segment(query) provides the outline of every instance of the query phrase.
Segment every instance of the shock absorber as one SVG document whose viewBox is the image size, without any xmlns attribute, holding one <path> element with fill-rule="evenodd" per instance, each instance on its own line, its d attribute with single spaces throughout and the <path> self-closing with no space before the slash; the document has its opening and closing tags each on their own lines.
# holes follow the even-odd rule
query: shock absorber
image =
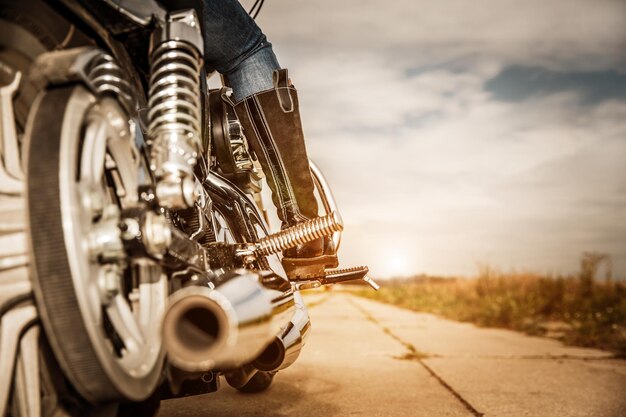
<svg viewBox="0 0 626 417">
<path fill-rule="evenodd" d="M 148 128 L 150 151 L 150 164 L 157 180 L 156 193 L 160 205 L 169 208 L 178 209 L 192 206 L 196 199 L 193 172 L 201 146 L 201 124 L 200 73 L 203 61 L 202 57 L 203 41 L 198 18 L 194 10 L 186 10 L 169 15 L 168 21 L 153 31 L 150 46 L 150 66 Z"/>
</svg>

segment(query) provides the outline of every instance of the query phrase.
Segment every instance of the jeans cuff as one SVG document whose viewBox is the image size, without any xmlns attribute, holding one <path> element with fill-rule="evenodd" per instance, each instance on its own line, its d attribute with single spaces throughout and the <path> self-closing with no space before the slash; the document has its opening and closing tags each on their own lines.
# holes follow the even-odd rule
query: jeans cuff
<svg viewBox="0 0 626 417">
<path fill-rule="evenodd" d="M 268 42 L 251 55 L 245 59 L 232 71 L 224 75 L 227 79 L 228 83 L 233 90 L 233 97 L 235 102 L 239 102 L 248 97 L 263 91 L 273 88 L 273 81 L 272 77 L 273 71 L 281 68 L 274 53 L 270 43 Z"/>
</svg>

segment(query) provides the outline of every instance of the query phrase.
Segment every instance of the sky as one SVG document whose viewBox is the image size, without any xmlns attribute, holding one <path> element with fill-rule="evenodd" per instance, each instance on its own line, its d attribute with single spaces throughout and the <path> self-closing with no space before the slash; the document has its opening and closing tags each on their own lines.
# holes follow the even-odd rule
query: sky
<svg viewBox="0 0 626 417">
<path fill-rule="evenodd" d="M 421 274 L 473 276 L 482 264 L 507 270 L 570 273 L 577 272 L 582 251 L 597 251 L 611 254 L 615 275 L 626 278 L 626 2 L 605 0 L 483 0 L 476 3 L 462 0 L 267 0 L 257 20 L 298 89 L 309 154 L 321 167 L 333 187 L 346 225 L 340 255 L 343 266 L 367 264 L 375 278 Z"/>
</svg>

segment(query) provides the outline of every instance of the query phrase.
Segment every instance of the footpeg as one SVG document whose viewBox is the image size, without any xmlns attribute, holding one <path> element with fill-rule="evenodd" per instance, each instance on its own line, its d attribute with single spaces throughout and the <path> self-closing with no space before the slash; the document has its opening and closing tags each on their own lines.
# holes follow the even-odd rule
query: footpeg
<svg viewBox="0 0 626 417">
<path fill-rule="evenodd" d="M 334 211 L 326 215 L 293 226 L 276 233 L 261 238 L 251 249 L 255 256 L 269 256 L 297 246 L 324 237 L 343 230 L 343 225 L 340 216 Z M 300 289 L 316 288 L 322 285 L 328 285 L 351 281 L 363 280 L 376 291 L 381 287 L 367 275 L 369 271 L 368 266 L 360 266 L 343 269 L 334 269 L 326 270 L 324 276 L 308 278 L 304 280 L 294 280 L 295 285 Z"/>
<path fill-rule="evenodd" d="M 380 287 L 376 282 L 367 275 L 369 271 L 368 266 L 360 266 L 351 268 L 327 270 L 324 276 L 295 282 L 299 289 L 303 289 L 316 288 L 322 285 L 330 285 L 352 281 L 363 280 L 372 288 L 377 291 Z"/>
<path fill-rule="evenodd" d="M 318 278 L 323 285 L 335 284 L 350 281 L 361 280 L 366 276 L 369 271 L 368 266 L 361 266 L 355 267 L 341 269 L 337 269 L 327 270 L 324 277 Z"/>
</svg>

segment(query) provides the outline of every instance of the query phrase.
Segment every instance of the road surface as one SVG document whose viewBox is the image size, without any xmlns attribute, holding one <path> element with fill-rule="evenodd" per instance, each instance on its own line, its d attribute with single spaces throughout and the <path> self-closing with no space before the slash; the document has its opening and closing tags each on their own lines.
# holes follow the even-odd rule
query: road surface
<svg viewBox="0 0 626 417">
<path fill-rule="evenodd" d="M 311 314 L 313 327 L 307 344 L 299 360 L 291 367 L 277 375 L 271 388 L 265 393 L 253 395 L 240 394 L 223 383 L 221 390 L 212 394 L 162 402 L 160 417 L 231 416 L 297 417 L 320 416 L 516 416 L 626 416 L 626 361 L 615 359 L 607 352 L 564 346 L 555 340 L 526 336 L 513 331 L 478 328 L 471 325 L 442 319 L 432 315 L 412 312 L 335 291 L 310 295 L 306 299 L 312 302 Z"/>
</svg>

